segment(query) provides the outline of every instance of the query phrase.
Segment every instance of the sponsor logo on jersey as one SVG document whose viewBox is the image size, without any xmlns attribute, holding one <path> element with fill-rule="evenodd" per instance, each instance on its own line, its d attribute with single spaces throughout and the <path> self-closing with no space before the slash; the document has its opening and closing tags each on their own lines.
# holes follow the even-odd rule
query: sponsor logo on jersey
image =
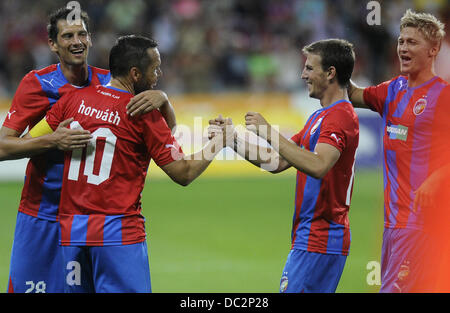
<svg viewBox="0 0 450 313">
<path fill-rule="evenodd" d="M 427 105 L 427 100 L 424 98 L 420 98 L 422 99 L 417 100 L 413 108 L 413 112 L 416 116 L 422 114 L 424 111 Z"/>
<path fill-rule="evenodd" d="M 390 139 L 397 139 L 405 141 L 407 140 L 408 132 L 408 127 L 401 125 L 387 125 L 386 130 L 387 134 L 388 134 Z"/>
</svg>

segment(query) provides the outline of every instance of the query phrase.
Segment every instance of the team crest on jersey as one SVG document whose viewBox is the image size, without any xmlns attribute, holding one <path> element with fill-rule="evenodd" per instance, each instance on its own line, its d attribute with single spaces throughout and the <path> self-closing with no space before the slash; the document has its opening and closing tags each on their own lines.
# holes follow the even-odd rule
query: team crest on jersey
<svg viewBox="0 0 450 313">
<path fill-rule="evenodd" d="M 288 278 L 287 276 L 283 276 L 281 279 L 280 286 L 280 291 L 281 293 L 285 292 L 288 286 Z"/>
<path fill-rule="evenodd" d="M 398 272 L 397 279 L 399 282 L 404 281 L 407 279 L 410 273 L 410 262 L 407 260 L 405 260 L 401 265 L 399 270 Z"/>
<path fill-rule="evenodd" d="M 422 114 L 424 111 L 427 105 L 427 100 L 424 98 L 419 98 L 421 99 L 417 100 L 413 108 L 413 112 L 416 116 Z"/>
<path fill-rule="evenodd" d="M 312 136 L 320 125 L 323 119 L 323 117 L 321 117 L 314 125 L 311 129 L 310 134 Z"/>
</svg>

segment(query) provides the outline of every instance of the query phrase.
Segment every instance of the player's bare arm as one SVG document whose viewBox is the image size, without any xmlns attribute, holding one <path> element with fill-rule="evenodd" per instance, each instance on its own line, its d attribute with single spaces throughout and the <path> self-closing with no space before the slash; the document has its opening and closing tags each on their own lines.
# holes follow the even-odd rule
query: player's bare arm
<svg viewBox="0 0 450 313">
<path fill-rule="evenodd" d="M 369 109 L 368 105 L 365 104 L 364 99 L 363 92 L 364 94 L 364 88 L 357 86 L 351 79 L 347 89 L 347 90 L 349 98 L 354 108 L 365 108 Z"/>
<path fill-rule="evenodd" d="M 134 96 L 130 101 L 127 106 L 127 113 L 131 116 L 139 115 L 147 113 L 155 109 L 159 110 L 163 116 L 172 132 L 176 126 L 176 119 L 175 112 L 171 103 L 170 102 L 166 93 L 160 90 L 146 90 Z"/>
<path fill-rule="evenodd" d="M 220 114 L 216 119 L 209 121 L 208 135 L 211 140 L 215 135 L 223 132 L 224 128 L 226 128 L 228 134 L 232 134 L 232 140 L 227 140 L 227 146 L 231 148 L 242 157 L 257 167 L 264 168 L 264 165 L 276 164 L 278 165 L 274 170 L 267 170 L 273 174 L 280 173 L 292 166 L 271 147 L 265 147 L 249 142 L 247 134 L 246 132 L 239 134 L 230 119 L 230 124 L 225 124 L 225 121 Z"/>
<path fill-rule="evenodd" d="M 205 171 L 215 157 L 223 148 L 226 144 L 227 138 L 225 133 L 216 136 L 209 141 L 202 150 L 198 152 L 185 157 L 179 160 L 174 161 L 161 167 L 166 174 L 175 182 L 183 186 L 187 186 Z"/>
<path fill-rule="evenodd" d="M 317 144 L 314 152 L 308 151 L 299 147 L 294 142 L 290 141 L 280 134 L 263 118 L 261 114 L 254 112 L 249 112 L 246 116 L 246 124 L 249 129 L 253 131 L 259 136 L 267 140 L 277 151 L 286 162 L 300 171 L 315 178 L 323 178 L 334 165 L 340 157 L 340 151 L 331 145 L 323 143 Z M 266 126 L 267 131 L 259 131 L 262 125 Z M 273 145 L 274 140 L 278 140 L 278 145 Z"/>
<path fill-rule="evenodd" d="M 0 161 L 18 159 L 28 157 L 42 153 L 50 149 L 71 150 L 84 147 L 92 137 L 88 131 L 82 130 L 73 130 L 66 127 L 74 120 L 71 118 L 60 123 L 58 127 L 54 132 L 47 131 L 45 135 L 32 137 L 29 133 L 22 137 L 20 135 L 17 131 L 3 126 L 0 130 Z"/>
</svg>

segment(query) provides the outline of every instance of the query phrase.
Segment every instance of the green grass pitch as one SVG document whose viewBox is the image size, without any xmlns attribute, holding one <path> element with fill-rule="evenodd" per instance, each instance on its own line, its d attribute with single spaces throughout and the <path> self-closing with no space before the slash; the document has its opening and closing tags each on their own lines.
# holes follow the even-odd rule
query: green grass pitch
<svg viewBox="0 0 450 313">
<path fill-rule="evenodd" d="M 178 186 L 167 178 L 149 179 L 143 193 L 143 213 L 146 218 L 152 287 L 153 292 L 278 292 L 280 277 L 289 249 L 295 190 L 295 173 L 291 172 L 287 174 L 275 175 L 264 173 L 254 177 L 230 178 L 216 178 L 202 177 L 187 187 Z M 380 171 L 356 172 L 350 216 L 352 239 L 350 252 L 337 292 L 377 292 L 380 286 L 368 285 L 366 279 L 369 271 L 366 267 L 369 261 L 379 261 L 383 226 L 382 176 Z M 0 186 L 1 207 L 0 216 L 0 291 L 6 291 L 9 269 L 9 261 L 17 210 L 22 184 L 2 182 Z"/>
</svg>

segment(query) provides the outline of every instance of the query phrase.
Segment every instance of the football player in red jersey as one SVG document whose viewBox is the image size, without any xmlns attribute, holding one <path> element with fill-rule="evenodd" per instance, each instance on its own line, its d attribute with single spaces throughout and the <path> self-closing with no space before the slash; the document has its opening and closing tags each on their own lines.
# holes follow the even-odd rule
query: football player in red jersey
<svg viewBox="0 0 450 313">
<path fill-rule="evenodd" d="M 382 283 L 380 292 L 428 292 L 442 290 L 435 282 L 443 274 L 434 269 L 448 267 L 439 265 L 443 260 L 436 256 L 448 250 L 448 239 L 443 240 L 446 233 L 448 238 L 449 220 L 443 221 L 443 217 L 448 216 L 448 202 L 440 200 L 449 193 L 448 184 L 450 148 L 445 134 L 449 132 L 448 121 L 450 114 L 450 85 L 435 74 L 434 63 L 445 35 L 444 26 L 434 15 L 423 13 L 418 13 L 408 10 L 401 19 L 400 30 L 397 47 L 401 75 L 375 86 L 361 88 L 352 83 L 349 88 L 350 99 L 355 107 L 367 108 L 379 113 L 383 119 L 384 129 L 383 146 L 385 227 L 383 237 L 381 268 L 382 274 Z M 438 223 L 440 227 L 431 226 Z"/>
<path fill-rule="evenodd" d="M 11 255 L 10 273 L 8 292 L 63 292 L 66 279 L 63 275 L 61 250 L 58 244 L 60 237 L 57 219 L 63 168 L 63 154 L 60 150 L 73 149 L 85 145 L 91 137 L 88 131 L 72 130 L 65 127 L 71 120 L 64 121 L 55 133 L 39 138 L 27 139 L 19 137 L 27 127 L 32 128 L 46 113 L 60 97 L 69 92 L 93 84 L 107 84 L 110 79 L 109 71 L 93 67 L 87 64 L 87 58 L 91 43 L 91 36 L 89 26 L 89 18 L 85 12 L 80 12 L 80 20 L 76 23 L 69 23 L 67 19 L 72 10 L 63 7 L 50 15 L 48 27 L 49 48 L 58 55 L 60 63 L 51 65 L 43 69 L 31 71 L 22 80 L 16 92 L 6 119 L 0 131 L 0 160 L 31 157 L 27 167 L 25 181 L 20 203 Z M 159 107 L 171 128 L 175 126 L 175 116 L 172 108 L 163 92 L 152 90 L 144 92 L 132 99 L 128 105 L 130 114 L 140 114 Z"/>
<path fill-rule="evenodd" d="M 237 135 L 230 146 L 242 156 L 252 163 L 263 168 L 269 163 L 271 173 L 278 173 L 294 166 L 297 170 L 295 206 L 292 229 L 291 247 L 280 283 L 280 292 L 294 293 L 307 292 L 335 292 L 343 270 L 350 247 L 350 229 L 348 215 L 354 178 L 355 155 L 359 138 L 359 126 L 358 119 L 348 99 L 347 88 L 354 66 L 354 57 L 353 45 L 344 40 L 332 39 L 315 42 L 305 47 L 302 52 L 307 56 L 302 76 L 308 86 L 310 97 L 319 99 L 322 108 L 312 114 L 301 131 L 288 140 L 278 133 L 259 113 L 249 112 L 245 117 L 247 127 L 268 142 L 272 146 L 267 153 L 260 153 L 266 149 L 250 144 Z M 210 134 L 232 127 L 219 118 L 210 122 Z"/>
<path fill-rule="evenodd" d="M 148 166 L 151 159 L 174 181 L 184 186 L 189 184 L 205 170 L 224 145 L 223 138 L 215 137 L 199 152 L 185 157 L 160 112 L 156 110 L 140 117 L 128 117 L 126 111 L 126 106 L 132 96 L 155 86 L 161 74 L 161 62 L 156 41 L 145 37 L 132 35 L 120 37 L 110 52 L 111 84 L 92 86 L 64 96 L 47 113 L 46 118 L 29 132 L 34 137 L 44 132 L 56 130 L 60 122 L 70 117 L 75 118 L 69 127 L 89 130 L 93 137 L 86 148 L 65 153 L 63 181 L 60 207 L 61 243 L 63 247 L 64 264 L 75 264 L 79 271 L 73 275 L 75 268 L 68 268 L 67 276 L 79 276 L 69 281 L 66 287 L 68 292 L 151 292 L 146 236 L 140 201 Z"/>
</svg>

